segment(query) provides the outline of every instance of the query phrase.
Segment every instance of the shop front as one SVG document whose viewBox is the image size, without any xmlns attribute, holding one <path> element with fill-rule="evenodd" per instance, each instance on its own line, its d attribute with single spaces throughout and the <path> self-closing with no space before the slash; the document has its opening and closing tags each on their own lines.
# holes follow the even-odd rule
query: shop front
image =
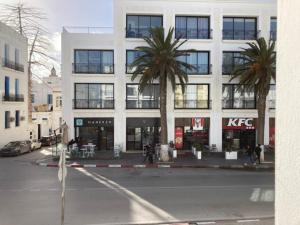
<svg viewBox="0 0 300 225">
<path fill-rule="evenodd" d="M 159 143 L 160 143 L 160 118 L 127 118 L 126 121 L 126 150 L 142 150 L 143 146 L 143 145 L 147 145 L 150 144 L 154 146 Z"/>
<path fill-rule="evenodd" d="M 114 144 L 114 119 L 112 118 L 74 118 L 75 136 L 76 137 L 77 137 L 79 141 L 79 145 L 85 145 L 91 143 L 96 146 L 96 150 L 100 151 L 107 150 L 113 150 Z"/>
<path fill-rule="evenodd" d="M 253 148 L 255 147 L 256 139 L 256 119 L 252 118 L 223 118 L 222 121 L 223 125 L 222 140 L 223 146 L 222 146 L 225 150 L 229 149 L 234 150 L 243 149 L 248 145 Z"/>
<path fill-rule="evenodd" d="M 175 146 L 177 150 L 191 150 L 193 145 L 198 144 L 209 145 L 209 135 L 210 119 L 208 118 L 204 118 L 197 117 L 193 118 L 175 118 Z"/>
<path fill-rule="evenodd" d="M 269 145 L 271 148 L 275 148 L 275 118 L 270 118 L 269 121 Z"/>
</svg>

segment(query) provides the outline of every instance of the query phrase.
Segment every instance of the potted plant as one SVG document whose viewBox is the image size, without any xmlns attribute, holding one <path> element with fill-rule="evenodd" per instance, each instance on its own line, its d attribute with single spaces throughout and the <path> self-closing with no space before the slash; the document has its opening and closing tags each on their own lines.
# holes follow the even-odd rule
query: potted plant
<svg viewBox="0 0 300 225">
<path fill-rule="evenodd" d="M 237 151 L 232 151 L 232 146 L 231 142 L 227 142 L 225 148 L 225 159 L 228 160 L 237 160 Z"/>
<path fill-rule="evenodd" d="M 194 146 L 194 147 L 196 151 L 195 150 L 195 155 L 197 159 L 201 159 L 202 158 L 203 144 L 199 143 L 196 143 Z"/>
</svg>

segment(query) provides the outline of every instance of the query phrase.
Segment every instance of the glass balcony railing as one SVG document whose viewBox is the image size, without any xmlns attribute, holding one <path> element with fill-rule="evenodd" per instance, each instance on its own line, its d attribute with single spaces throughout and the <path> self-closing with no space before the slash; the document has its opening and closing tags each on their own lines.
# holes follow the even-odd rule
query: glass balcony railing
<svg viewBox="0 0 300 225">
<path fill-rule="evenodd" d="M 223 40 L 256 40 L 258 37 L 258 33 L 259 35 L 260 31 L 254 30 L 233 30 L 225 29 L 227 30 L 223 30 Z"/>
<path fill-rule="evenodd" d="M 109 64 L 111 63 L 106 64 L 96 63 L 73 63 L 73 73 L 91 74 L 113 74 L 114 72 L 114 64 Z"/>
<path fill-rule="evenodd" d="M 4 58 L 2 61 L 3 68 L 4 67 L 9 68 L 17 71 L 24 72 L 24 65 L 18 63 Z"/>
<path fill-rule="evenodd" d="M 222 108 L 225 109 L 256 109 L 256 101 L 253 99 L 223 99 L 222 102 Z"/>
<path fill-rule="evenodd" d="M 174 103 L 174 108 L 177 109 L 211 109 L 211 100 L 176 100 L 175 98 Z"/>
<path fill-rule="evenodd" d="M 175 28 L 175 37 L 177 38 L 194 39 L 212 39 L 212 29 L 193 29 L 179 28 Z"/>
<path fill-rule="evenodd" d="M 114 109 L 114 99 L 74 99 L 73 102 L 73 109 Z"/>
<path fill-rule="evenodd" d="M 160 105 L 160 101 L 157 99 L 140 99 L 136 100 L 136 99 L 131 100 L 127 99 L 126 102 L 126 109 L 159 109 Z"/>
<path fill-rule="evenodd" d="M 17 94 L 19 95 L 3 95 L 3 101 L 8 102 L 24 102 L 24 95 Z"/>
</svg>

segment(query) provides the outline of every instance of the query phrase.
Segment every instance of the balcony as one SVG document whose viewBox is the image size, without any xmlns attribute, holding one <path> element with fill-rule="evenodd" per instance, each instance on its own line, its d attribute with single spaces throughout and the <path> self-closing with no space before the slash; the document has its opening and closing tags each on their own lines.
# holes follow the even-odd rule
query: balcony
<svg viewBox="0 0 300 225">
<path fill-rule="evenodd" d="M 78 74 L 113 74 L 114 72 L 114 64 L 110 64 L 92 63 L 74 63 L 72 64 L 73 68 L 73 73 Z"/>
<path fill-rule="evenodd" d="M 256 109 L 256 103 L 255 99 L 223 99 L 222 102 L 222 108 L 225 109 Z"/>
<path fill-rule="evenodd" d="M 114 109 L 114 99 L 73 99 L 73 109 Z"/>
<path fill-rule="evenodd" d="M 23 72 L 24 72 L 24 65 L 20 64 L 10 60 L 4 58 L 2 61 L 2 63 L 3 67 L 4 67 L 18 71 Z"/>
<path fill-rule="evenodd" d="M 212 29 L 193 29 L 179 28 L 175 28 L 175 38 L 193 39 L 212 39 Z"/>
<path fill-rule="evenodd" d="M 211 100 L 176 100 L 175 98 L 174 103 L 174 108 L 177 109 L 211 109 Z"/>
<path fill-rule="evenodd" d="M 132 100 L 128 100 L 127 98 L 126 103 L 126 109 L 159 109 L 160 107 L 160 101 L 157 99 L 143 99 L 135 100 L 137 99 Z"/>
<path fill-rule="evenodd" d="M 207 75 L 211 74 L 212 69 L 212 65 L 210 64 L 191 64 L 194 68 L 190 70 L 188 70 L 186 71 L 188 75 Z"/>
<path fill-rule="evenodd" d="M 259 35 L 260 31 L 252 30 L 223 30 L 223 40 L 256 40 L 258 37 L 258 33 Z"/>
<path fill-rule="evenodd" d="M 6 102 L 24 102 L 24 95 L 3 95 L 3 101 Z"/>
<path fill-rule="evenodd" d="M 270 40 L 275 41 L 277 40 L 277 31 L 270 31 Z"/>
</svg>

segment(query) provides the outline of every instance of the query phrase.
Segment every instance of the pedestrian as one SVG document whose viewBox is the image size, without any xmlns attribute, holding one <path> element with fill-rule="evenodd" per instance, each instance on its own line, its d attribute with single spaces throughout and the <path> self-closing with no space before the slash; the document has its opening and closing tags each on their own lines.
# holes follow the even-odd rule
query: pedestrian
<svg viewBox="0 0 300 225">
<path fill-rule="evenodd" d="M 246 151 L 247 159 L 246 164 L 249 163 L 249 164 L 253 164 L 254 163 L 253 156 L 253 149 L 249 146 L 251 145 L 247 145 L 246 147 Z"/>
<path fill-rule="evenodd" d="M 256 160 L 258 160 L 258 163 L 261 164 L 261 152 L 262 150 L 259 143 L 255 148 L 255 152 L 257 157 Z"/>
<path fill-rule="evenodd" d="M 154 160 L 153 162 L 153 151 L 150 144 L 149 145 L 145 145 L 144 148 L 145 153 L 145 157 L 143 161 L 144 162 L 148 161 L 150 164 L 153 164 Z"/>
</svg>

